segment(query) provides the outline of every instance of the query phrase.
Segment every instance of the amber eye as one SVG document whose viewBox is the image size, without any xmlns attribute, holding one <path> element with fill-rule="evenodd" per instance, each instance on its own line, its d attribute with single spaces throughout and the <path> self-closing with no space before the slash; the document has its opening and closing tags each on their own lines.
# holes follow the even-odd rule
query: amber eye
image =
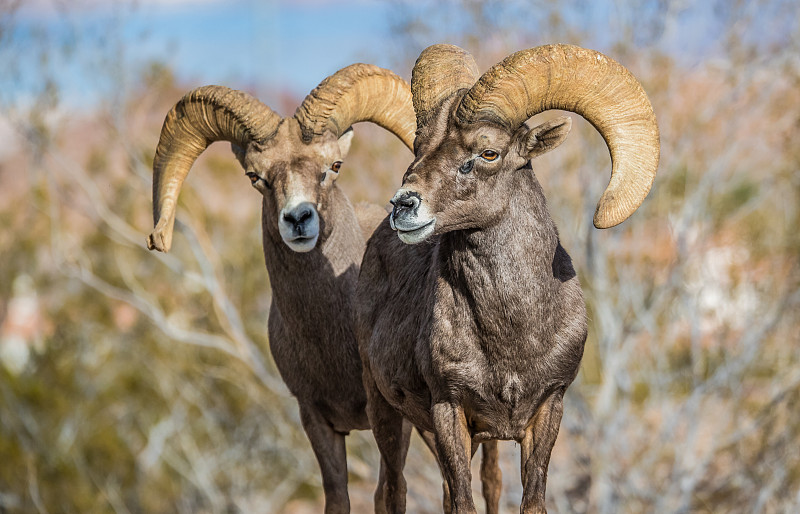
<svg viewBox="0 0 800 514">
<path fill-rule="evenodd" d="M 331 170 L 337 173 L 340 171 L 341 166 L 342 162 L 340 161 L 335 161 L 331 166 Z"/>
<path fill-rule="evenodd" d="M 254 172 L 249 172 L 245 174 L 250 180 L 252 185 L 255 186 L 262 183 L 264 187 L 268 189 L 272 189 L 269 183 Z"/>
<path fill-rule="evenodd" d="M 499 155 L 498 153 L 492 150 L 484 150 L 486 151 L 482 152 L 480 156 L 484 159 L 488 161 L 494 161 Z"/>
</svg>

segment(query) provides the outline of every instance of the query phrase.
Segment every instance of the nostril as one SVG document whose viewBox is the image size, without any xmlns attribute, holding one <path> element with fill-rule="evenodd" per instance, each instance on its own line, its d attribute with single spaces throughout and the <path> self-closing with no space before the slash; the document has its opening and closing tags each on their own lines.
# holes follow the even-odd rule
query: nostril
<svg viewBox="0 0 800 514">
<path fill-rule="evenodd" d="M 312 215 L 312 213 L 310 209 L 304 209 L 296 215 L 298 225 L 304 222 L 309 219 Z"/>
<path fill-rule="evenodd" d="M 420 201 L 416 193 L 406 193 L 400 197 L 392 200 L 392 204 L 396 207 L 401 208 L 411 209 L 413 210 L 417 208 L 420 202 Z"/>
<path fill-rule="evenodd" d="M 304 208 L 296 209 L 292 211 L 285 212 L 283 215 L 284 220 L 288 223 L 294 225 L 298 225 L 302 224 L 310 219 L 313 215 L 312 209 L 305 207 Z"/>
</svg>

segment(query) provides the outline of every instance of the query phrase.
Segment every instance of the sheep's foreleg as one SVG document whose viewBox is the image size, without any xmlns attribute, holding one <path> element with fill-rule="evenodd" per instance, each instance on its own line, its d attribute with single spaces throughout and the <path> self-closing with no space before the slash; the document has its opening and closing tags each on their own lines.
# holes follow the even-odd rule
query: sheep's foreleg
<svg viewBox="0 0 800 514">
<path fill-rule="evenodd" d="M 321 470 L 325 500 L 325 514 L 345 514 L 350 512 L 349 498 L 347 488 L 347 470 L 344 434 L 334 431 L 333 427 L 327 422 L 317 410 L 312 407 L 300 405 L 300 413 L 303 427 L 310 441 Z"/>
<path fill-rule="evenodd" d="M 476 512 L 471 490 L 471 480 L 470 459 L 472 452 L 471 437 L 469 433 L 463 408 L 455 403 L 447 402 L 435 403 L 432 409 L 432 415 L 437 449 L 444 474 L 449 486 L 454 514 L 472 513 Z"/>
<path fill-rule="evenodd" d="M 434 435 L 430 432 L 418 429 L 418 432 L 421 437 L 434 456 L 436 460 L 442 475 L 443 482 L 442 486 L 443 490 L 443 498 L 442 502 L 444 514 L 452 514 L 452 507 L 449 487 L 445 479 L 444 470 L 441 463 L 436 446 Z"/>
<path fill-rule="evenodd" d="M 563 389 L 552 394 L 538 409 L 531 424 L 526 429 L 524 438 L 521 442 L 521 462 L 523 497 L 520 510 L 522 514 L 545 513 L 545 496 L 547 473 L 551 452 L 556 440 L 563 412 Z"/>
<path fill-rule="evenodd" d="M 497 441 L 488 441 L 481 444 L 483 449 L 480 473 L 482 484 L 482 490 L 486 506 L 486 514 L 499 514 L 499 504 L 502 487 L 502 472 L 499 466 L 499 457 Z M 443 479 L 443 514 L 452 514 L 452 503 L 448 484 L 444 477 L 444 471 L 436 448 L 434 435 L 429 431 L 417 430 L 421 437 L 434 456 L 440 469 Z M 473 458 L 478 445 L 473 443 L 472 452 Z"/>
<path fill-rule="evenodd" d="M 368 377 L 368 372 L 365 368 L 365 387 L 367 394 L 367 412 L 374 437 L 381 455 L 381 465 L 379 481 L 375 496 L 375 512 L 381 514 L 385 512 L 389 514 L 405 513 L 406 503 L 406 482 L 403 475 L 403 471 L 410 441 L 411 426 L 383 397 L 377 389 L 376 385 Z"/>
</svg>

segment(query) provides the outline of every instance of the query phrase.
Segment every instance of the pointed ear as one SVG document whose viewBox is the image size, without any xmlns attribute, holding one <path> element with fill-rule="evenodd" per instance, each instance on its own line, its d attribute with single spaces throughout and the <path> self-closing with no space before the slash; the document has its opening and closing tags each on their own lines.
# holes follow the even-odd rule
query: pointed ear
<svg viewBox="0 0 800 514">
<path fill-rule="evenodd" d="M 242 167 L 245 168 L 245 162 L 244 164 L 245 154 L 245 150 L 239 146 L 231 142 L 231 149 L 237 159 Z"/>
<path fill-rule="evenodd" d="M 525 137 L 521 151 L 522 156 L 530 160 L 555 148 L 561 144 L 566 138 L 571 128 L 572 121 L 569 116 L 561 116 L 531 129 Z"/>
<path fill-rule="evenodd" d="M 342 158 L 346 157 L 350 149 L 354 132 L 351 126 L 339 137 L 338 142 Z"/>
</svg>

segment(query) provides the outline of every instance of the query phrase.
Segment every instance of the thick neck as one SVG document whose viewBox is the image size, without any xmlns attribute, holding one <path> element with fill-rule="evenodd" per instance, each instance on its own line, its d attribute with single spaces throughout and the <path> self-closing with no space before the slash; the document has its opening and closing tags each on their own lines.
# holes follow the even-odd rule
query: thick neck
<svg viewBox="0 0 800 514">
<path fill-rule="evenodd" d="M 542 270 L 546 273 L 551 273 L 549 260 L 558 244 L 558 234 L 554 223 L 546 207 L 546 201 L 541 187 L 530 169 L 523 168 L 516 171 L 514 175 L 513 195 L 503 216 L 494 224 L 479 229 L 459 230 L 442 234 L 441 242 L 440 262 L 448 267 L 457 266 L 465 258 L 477 258 L 477 264 L 481 267 L 492 267 L 495 273 L 501 273 L 512 271 L 507 268 L 494 266 L 497 262 L 512 261 L 526 264 L 526 269 L 538 272 Z"/>
<path fill-rule="evenodd" d="M 305 253 L 294 252 L 283 242 L 277 230 L 271 230 L 277 222 L 264 210 L 262 216 L 265 261 L 270 278 L 274 301 L 284 317 L 296 317 L 299 325 L 303 323 L 310 313 L 332 319 L 336 312 L 347 312 L 354 290 L 361 258 L 365 245 L 353 207 L 344 194 L 335 185 L 330 194 L 327 212 L 321 215 L 321 235 L 316 247 Z"/>
<path fill-rule="evenodd" d="M 507 329 L 524 328 L 524 323 L 519 327 L 510 326 L 506 321 L 527 319 L 531 312 L 544 308 L 552 285 L 554 255 L 559 244 L 557 230 L 547 210 L 541 187 L 530 169 L 521 169 L 516 171 L 514 192 L 505 215 L 495 224 L 486 228 L 450 232 L 442 235 L 438 257 L 438 276 L 453 290 L 453 295 L 485 334 L 487 326 Z"/>
</svg>

